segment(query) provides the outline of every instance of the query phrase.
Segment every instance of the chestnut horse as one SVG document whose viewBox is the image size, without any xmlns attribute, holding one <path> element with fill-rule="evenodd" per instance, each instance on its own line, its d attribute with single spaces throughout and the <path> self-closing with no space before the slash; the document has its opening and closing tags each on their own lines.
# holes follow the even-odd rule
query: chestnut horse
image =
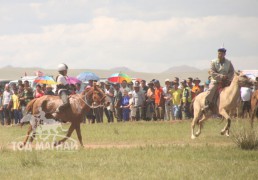
<svg viewBox="0 0 258 180">
<path fill-rule="evenodd" d="M 71 124 L 66 135 L 66 137 L 59 141 L 55 145 L 63 143 L 70 137 L 74 130 L 76 130 L 77 136 L 82 147 L 83 145 L 81 133 L 80 124 L 84 119 L 86 113 L 90 111 L 90 108 L 94 108 L 99 107 L 104 105 L 106 101 L 106 97 L 101 89 L 94 85 L 91 89 L 85 91 L 80 94 L 71 95 L 69 98 L 70 106 L 65 109 L 59 113 L 57 117 L 58 121 L 65 122 L 71 122 Z M 26 108 L 27 112 L 36 117 L 40 113 L 39 110 L 41 109 L 46 113 L 45 117 L 49 119 L 53 118 L 52 113 L 54 113 L 58 107 L 63 103 L 59 96 L 46 95 L 39 98 L 33 100 L 29 102 Z M 30 125 L 25 139 L 23 144 L 26 144 L 29 137 L 31 137 L 29 142 L 32 142 L 36 133 L 34 131 L 32 137 L 31 134 L 34 128 Z"/>
<path fill-rule="evenodd" d="M 253 127 L 254 118 L 255 118 L 257 114 L 258 102 L 258 90 L 254 91 L 256 92 L 253 92 L 251 99 L 251 127 Z"/>
<path fill-rule="evenodd" d="M 231 86 L 226 87 L 222 90 L 216 103 L 217 109 L 218 109 L 218 113 L 224 117 L 227 121 L 227 122 L 226 126 L 222 129 L 221 134 L 222 135 L 227 134 L 225 135 L 229 136 L 229 132 L 231 121 L 229 114 L 230 111 L 236 109 L 238 100 L 240 96 L 240 88 L 243 87 L 249 87 L 256 83 L 251 79 L 244 75 L 240 75 L 237 73 L 235 73 L 234 77 L 230 85 Z M 195 99 L 193 104 L 194 112 L 194 117 L 192 121 L 191 130 L 191 138 L 194 139 L 201 134 L 202 125 L 203 121 L 207 120 L 212 114 L 208 114 L 208 112 L 203 112 L 202 109 L 205 105 L 205 97 L 207 96 L 207 92 L 203 92 L 198 95 Z M 196 124 L 199 124 L 199 130 L 195 133 L 194 134 L 194 129 Z"/>
</svg>

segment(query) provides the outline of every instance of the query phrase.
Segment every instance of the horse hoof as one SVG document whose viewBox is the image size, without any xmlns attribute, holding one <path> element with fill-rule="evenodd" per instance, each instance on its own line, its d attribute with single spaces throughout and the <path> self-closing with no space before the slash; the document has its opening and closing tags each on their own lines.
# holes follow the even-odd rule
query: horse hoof
<svg viewBox="0 0 258 180">
<path fill-rule="evenodd" d="M 54 142 L 54 147 L 58 146 L 59 145 L 58 142 Z"/>
<path fill-rule="evenodd" d="M 225 135 L 225 131 L 221 131 L 221 135 Z"/>
<path fill-rule="evenodd" d="M 200 134 L 201 133 L 195 133 L 195 137 L 198 137 Z"/>
<path fill-rule="evenodd" d="M 192 134 L 191 139 L 195 139 L 196 137 L 197 136 L 193 135 Z"/>
</svg>

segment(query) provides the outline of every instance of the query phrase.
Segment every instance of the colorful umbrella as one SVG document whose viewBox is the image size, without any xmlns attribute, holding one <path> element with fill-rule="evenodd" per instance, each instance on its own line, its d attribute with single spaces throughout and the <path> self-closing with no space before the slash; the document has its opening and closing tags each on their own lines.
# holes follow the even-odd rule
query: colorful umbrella
<svg viewBox="0 0 258 180">
<path fill-rule="evenodd" d="M 112 74 L 108 79 L 109 82 L 118 83 L 122 83 L 122 81 L 125 81 L 123 80 L 127 81 L 127 83 L 131 82 L 132 80 L 127 74 L 121 73 L 114 73 L 116 74 Z"/>
<path fill-rule="evenodd" d="M 57 83 L 52 77 L 48 76 L 42 76 L 38 77 L 33 81 L 39 84 L 48 84 L 52 85 L 53 84 L 57 84 Z"/>
<path fill-rule="evenodd" d="M 68 84 L 72 84 L 81 83 L 81 81 L 75 77 L 67 77 L 66 79 L 68 83 Z"/>
<path fill-rule="evenodd" d="M 91 80 L 98 81 L 99 81 L 99 77 L 94 73 L 90 72 L 82 72 L 84 73 L 80 73 L 77 77 L 79 80 L 83 82 Z"/>
</svg>

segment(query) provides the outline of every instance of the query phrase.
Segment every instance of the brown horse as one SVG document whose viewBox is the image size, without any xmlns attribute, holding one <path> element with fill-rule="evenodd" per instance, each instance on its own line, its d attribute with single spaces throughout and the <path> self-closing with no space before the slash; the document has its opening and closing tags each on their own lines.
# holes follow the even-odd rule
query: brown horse
<svg viewBox="0 0 258 180">
<path fill-rule="evenodd" d="M 258 103 L 258 90 L 257 90 L 252 94 L 251 101 L 251 127 L 253 127 L 253 125 L 254 119 L 257 113 Z"/>
<path fill-rule="evenodd" d="M 85 91 L 80 94 L 72 95 L 69 98 L 70 106 L 65 109 L 58 114 L 57 119 L 62 122 L 71 122 L 71 124 L 66 135 L 66 137 L 56 143 L 55 146 L 65 142 L 71 135 L 74 130 L 76 130 L 77 136 L 82 147 L 83 145 L 81 133 L 80 124 L 84 119 L 86 113 L 90 111 L 90 108 L 94 108 L 99 107 L 104 105 L 106 101 L 105 95 L 102 90 L 94 85 L 91 89 Z M 32 100 L 33 101 L 29 102 L 26 108 L 27 113 L 31 113 L 31 115 L 36 116 L 40 113 L 39 109 L 40 110 L 44 111 L 46 118 L 53 118 L 52 115 L 55 111 L 62 103 L 62 101 L 59 96 L 53 96 L 45 95 L 40 98 Z M 23 144 L 25 145 L 30 137 L 30 142 L 34 140 L 35 133 L 31 136 L 33 129 L 32 125 L 30 125 L 25 139 Z"/>
<path fill-rule="evenodd" d="M 222 129 L 221 134 L 222 135 L 227 134 L 225 135 L 229 136 L 229 132 L 231 121 L 229 114 L 230 111 L 236 109 L 237 103 L 240 96 L 240 88 L 243 87 L 249 87 L 256 83 L 252 80 L 251 79 L 244 75 L 240 75 L 237 73 L 235 73 L 234 77 L 230 85 L 231 86 L 226 87 L 222 90 L 216 103 L 218 111 L 218 113 L 224 117 L 227 121 L 227 122 L 226 126 Z M 207 96 L 207 92 L 203 92 L 196 97 L 194 103 L 193 102 L 194 113 L 194 117 L 192 121 L 191 130 L 192 128 L 191 134 L 191 138 L 194 139 L 200 135 L 201 133 L 202 125 L 203 121 L 207 120 L 212 114 L 208 114 L 208 112 L 203 112 L 202 109 L 205 105 L 205 97 Z M 199 130 L 195 133 L 194 134 L 194 129 L 196 124 L 199 124 Z"/>
</svg>

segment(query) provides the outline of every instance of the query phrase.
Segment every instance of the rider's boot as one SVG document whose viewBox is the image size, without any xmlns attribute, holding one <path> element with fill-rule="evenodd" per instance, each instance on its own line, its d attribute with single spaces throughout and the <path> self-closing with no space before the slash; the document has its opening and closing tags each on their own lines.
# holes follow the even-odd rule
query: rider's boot
<svg viewBox="0 0 258 180">
<path fill-rule="evenodd" d="M 203 111 L 204 113 L 208 111 L 210 109 L 211 103 L 209 101 L 205 100 L 205 105 L 202 109 L 202 113 Z"/>
<path fill-rule="evenodd" d="M 63 103 L 63 104 L 58 107 L 54 113 L 52 113 L 52 115 L 54 119 L 58 119 L 58 113 L 59 115 L 61 111 L 62 111 L 70 105 L 68 95 L 64 93 L 62 93 L 60 97 Z"/>
</svg>

